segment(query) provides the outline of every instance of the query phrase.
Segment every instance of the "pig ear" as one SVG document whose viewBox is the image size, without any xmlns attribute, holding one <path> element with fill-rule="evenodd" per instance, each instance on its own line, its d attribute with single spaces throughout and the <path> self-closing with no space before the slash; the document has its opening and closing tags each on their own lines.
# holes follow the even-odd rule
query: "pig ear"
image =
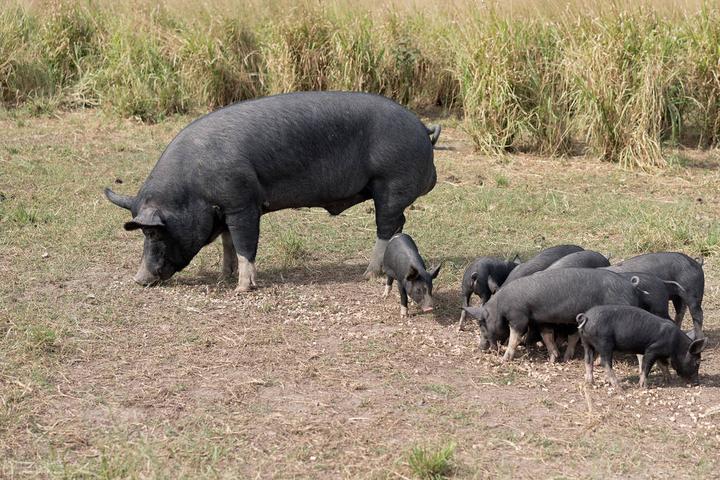
<svg viewBox="0 0 720 480">
<path fill-rule="evenodd" d="M 124 228 L 129 231 L 141 228 L 151 228 L 153 227 L 157 228 L 164 227 L 165 223 L 158 209 L 150 208 L 145 208 L 138 213 L 138 215 L 129 222 L 125 223 Z"/>
<path fill-rule="evenodd" d="M 578 325 L 578 328 L 581 329 L 584 325 L 587 320 L 587 316 L 583 313 L 579 313 L 576 317 L 576 321 Z"/>
<path fill-rule="evenodd" d="M 134 197 L 127 196 L 114 193 L 110 188 L 105 188 L 104 191 L 106 197 L 114 204 L 125 209 L 130 210 L 135 200 Z"/>
<path fill-rule="evenodd" d="M 478 277 L 478 273 L 477 272 L 473 272 L 471 275 L 471 279 L 473 283 L 476 282 Z"/>
<path fill-rule="evenodd" d="M 519 254 L 516 253 L 513 259 L 512 260 L 513 263 L 517 263 L 518 264 L 522 263 Z"/>
<path fill-rule="evenodd" d="M 429 272 L 432 279 L 434 279 L 438 276 L 442 263 L 435 268 Z"/>
<path fill-rule="evenodd" d="M 697 355 L 701 353 L 705 347 L 706 345 L 706 340 L 707 340 L 704 336 L 703 338 L 695 340 L 690 344 L 689 351 L 690 354 Z"/>
<path fill-rule="evenodd" d="M 496 282 L 492 277 L 493 276 L 489 276 L 487 282 L 488 287 L 491 293 L 495 294 L 499 288 L 498 284 Z"/>
<path fill-rule="evenodd" d="M 413 280 L 417 278 L 419 274 L 418 270 L 414 267 L 411 266 L 409 271 L 407 275 L 406 276 L 406 280 L 410 280 L 409 281 Z"/>
</svg>

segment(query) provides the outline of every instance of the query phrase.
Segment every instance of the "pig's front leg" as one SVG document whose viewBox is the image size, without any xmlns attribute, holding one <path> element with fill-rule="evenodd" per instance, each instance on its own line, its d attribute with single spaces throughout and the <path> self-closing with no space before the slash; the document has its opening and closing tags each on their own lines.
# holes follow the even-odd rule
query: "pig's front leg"
<svg viewBox="0 0 720 480">
<path fill-rule="evenodd" d="M 461 311 L 461 313 L 458 327 L 458 331 L 462 331 L 465 318 L 466 318 L 466 312 L 464 308 Z M 472 291 L 465 295 L 463 297 L 463 307 L 469 307 L 470 305 L 470 299 L 472 295 Z"/>
<path fill-rule="evenodd" d="M 548 350 L 550 356 L 549 361 L 551 363 L 555 363 L 560 356 L 558 348 L 554 340 L 554 331 L 550 328 L 543 328 L 541 331 L 541 336 L 545 345 Z"/>
<path fill-rule="evenodd" d="M 663 378 L 664 383 L 667 384 L 670 382 L 670 373 L 669 369 L 668 360 L 667 358 L 663 359 L 658 359 L 658 364 L 662 372 Z"/>
<path fill-rule="evenodd" d="M 639 386 L 642 388 L 647 388 L 647 379 L 653 366 L 657 359 L 657 357 L 654 353 L 646 351 L 643 357 L 642 362 L 642 372 L 640 373 Z"/>
<path fill-rule="evenodd" d="M 400 301 L 401 305 L 400 310 L 400 317 L 403 318 L 407 317 L 408 313 L 408 296 L 406 290 L 401 281 L 398 281 L 398 287 L 400 295 Z"/>
<path fill-rule="evenodd" d="M 383 298 L 387 298 L 389 294 L 394 280 L 392 277 L 388 276 L 387 275 L 385 288 L 382 296 Z"/>
<path fill-rule="evenodd" d="M 259 236 L 259 229 L 260 213 L 258 207 L 248 207 L 243 210 L 236 212 L 226 214 L 226 221 L 235 251 L 238 265 L 238 282 L 235 292 L 237 293 L 246 292 L 256 287 L 256 274 L 255 261 Z"/>
<path fill-rule="evenodd" d="M 508 346 L 506 351 L 503 357 L 503 362 L 508 362 L 512 360 L 514 356 L 516 349 L 521 341 L 522 333 L 520 333 L 511 326 L 510 329 L 510 334 L 508 342 Z"/>
</svg>

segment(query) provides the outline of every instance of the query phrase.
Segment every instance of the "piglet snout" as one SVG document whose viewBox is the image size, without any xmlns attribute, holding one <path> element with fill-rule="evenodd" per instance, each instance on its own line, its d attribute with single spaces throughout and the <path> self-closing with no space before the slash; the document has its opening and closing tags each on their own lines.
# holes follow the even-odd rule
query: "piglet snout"
<svg viewBox="0 0 720 480">
<path fill-rule="evenodd" d="M 433 310 L 433 306 L 424 306 L 423 308 L 422 306 L 422 311 L 425 313 L 432 312 Z"/>
</svg>

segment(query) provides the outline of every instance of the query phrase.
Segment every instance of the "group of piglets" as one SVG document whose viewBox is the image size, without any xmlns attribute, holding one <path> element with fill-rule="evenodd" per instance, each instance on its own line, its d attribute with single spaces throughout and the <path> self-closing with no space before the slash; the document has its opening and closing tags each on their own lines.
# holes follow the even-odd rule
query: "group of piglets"
<svg viewBox="0 0 720 480">
<path fill-rule="evenodd" d="M 468 313 L 477 320 L 480 333 L 480 346 L 484 351 L 508 343 L 502 360 L 511 361 L 521 341 L 528 347 L 541 339 L 553 363 L 561 357 L 555 338 L 568 336 L 563 361 L 573 358 L 578 340 L 582 341 L 585 352 L 586 382 L 593 383 L 593 367 L 597 353 L 609 381 L 617 387 L 619 383 L 612 369 L 614 351 L 638 355 L 641 388 L 647 386 L 648 374 L 657 361 L 666 382 L 669 378 L 668 363 L 687 381 L 697 384 L 701 353 L 707 343 L 702 331 L 703 315 L 704 274 L 701 259 L 697 260 L 676 252 L 642 254 L 614 265 L 602 254 L 574 245 L 560 245 L 543 250 L 528 261 L 521 263 L 488 257 L 478 258 L 467 267 L 462 280 L 463 307 L 460 318 L 460 331 Z M 388 295 L 391 286 L 397 279 L 401 301 L 401 316 L 407 316 L 408 296 L 425 311 L 432 311 L 432 281 L 439 272 L 440 266 L 428 271 L 412 239 L 407 234 L 397 234 L 388 243 L 383 264 L 387 279 L 384 296 Z M 681 330 L 682 320 L 688 309 L 693 321 L 693 329 L 687 332 Z M 473 294 L 479 297 L 481 305 L 473 307 L 469 304 Z M 672 301 L 676 317 L 671 319 L 668 306 Z"/>
</svg>

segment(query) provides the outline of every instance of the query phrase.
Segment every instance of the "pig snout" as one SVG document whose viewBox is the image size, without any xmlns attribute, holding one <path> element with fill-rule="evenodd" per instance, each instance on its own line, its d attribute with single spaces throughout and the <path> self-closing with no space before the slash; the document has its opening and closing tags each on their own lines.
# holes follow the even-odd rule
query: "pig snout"
<svg viewBox="0 0 720 480">
<path fill-rule="evenodd" d="M 423 300 L 421 307 L 422 312 L 426 313 L 434 311 L 433 310 L 433 301 L 432 297 L 428 296 L 426 296 Z"/>
<path fill-rule="evenodd" d="M 141 261 L 138 271 L 134 277 L 134 281 L 139 284 L 143 286 L 148 286 L 152 285 L 156 283 L 160 280 L 159 276 L 152 273 L 148 270 L 144 257 Z"/>
<path fill-rule="evenodd" d="M 480 335 L 479 340 L 479 348 L 484 351 L 491 349 L 490 348 L 490 343 L 487 339 L 487 338 L 482 335 Z"/>
</svg>

